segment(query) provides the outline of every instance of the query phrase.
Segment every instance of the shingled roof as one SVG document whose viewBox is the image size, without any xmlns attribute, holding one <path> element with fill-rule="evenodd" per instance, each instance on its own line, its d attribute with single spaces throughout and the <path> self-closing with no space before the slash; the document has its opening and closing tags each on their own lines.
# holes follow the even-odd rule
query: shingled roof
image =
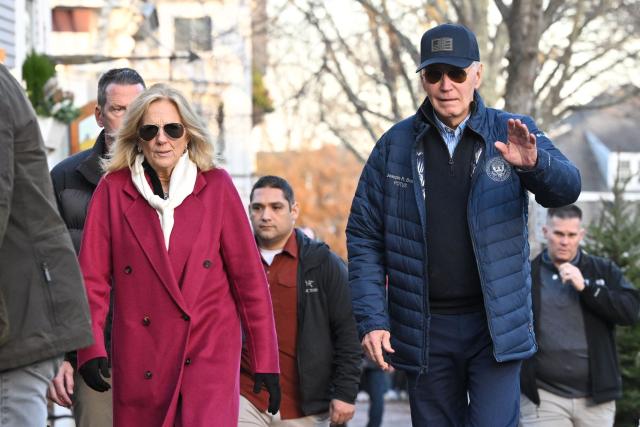
<svg viewBox="0 0 640 427">
<path fill-rule="evenodd" d="M 607 104 L 607 99 L 599 99 L 595 101 L 585 109 L 575 112 L 554 127 L 550 133 L 555 145 L 580 169 L 582 180 L 582 191 L 608 191 L 605 178 L 601 172 L 586 137 L 588 132 L 593 134 L 612 152 L 640 152 L 640 94 L 630 97 L 622 102 L 609 105 L 602 108 L 594 108 L 599 104 Z"/>
</svg>

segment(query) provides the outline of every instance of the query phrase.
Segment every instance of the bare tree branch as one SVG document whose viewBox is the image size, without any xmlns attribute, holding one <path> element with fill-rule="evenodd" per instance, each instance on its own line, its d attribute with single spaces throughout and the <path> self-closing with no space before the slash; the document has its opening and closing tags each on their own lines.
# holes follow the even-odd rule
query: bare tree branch
<svg viewBox="0 0 640 427">
<path fill-rule="evenodd" d="M 374 39 L 374 43 L 383 74 L 384 80 L 383 86 L 387 89 L 391 103 L 391 108 L 393 116 L 397 121 L 401 116 L 400 110 L 397 99 L 395 95 L 397 91 L 396 86 L 396 78 L 395 73 L 392 69 L 382 46 L 382 42 L 380 38 L 378 22 L 374 13 L 368 12 L 369 22 L 369 26 Z"/>
<path fill-rule="evenodd" d="M 288 92 L 284 102 L 312 105 L 322 110 L 323 125 L 339 138 L 351 143 L 353 149 L 362 154 L 389 124 L 409 115 L 419 106 L 423 96 L 413 69 L 419 61 L 418 40 L 422 29 L 436 22 L 452 21 L 466 24 L 476 33 L 484 66 L 484 76 L 481 91 L 488 106 L 504 101 L 505 110 L 535 115 L 536 120 L 551 121 L 572 110 L 582 86 L 593 87 L 603 69 L 621 66 L 616 64 L 624 59 L 627 69 L 640 66 L 636 45 L 640 40 L 640 10 L 636 0 L 443 0 L 395 1 L 392 8 L 389 0 L 357 0 L 339 5 L 350 10 L 349 24 L 344 25 L 344 16 L 332 8 L 334 3 L 317 0 L 271 0 L 279 5 L 287 4 L 286 13 L 295 12 L 298 28 L 269 28 L 282 40 L 288 39 L 298 47 L 307 45 L 305 62 L 295 66 L 298 78 L 288 79 L 286 74 L 279 75 Z M 291 72 L 295 58 L 283 52 L 289 63 L 278 63 L 280 73 Z M 503 18 L 500 22 L 492 22 L 490 8 L 496 7 Z M 627 77 L 622 73 L 621 80 L 606 84 L 624 84 Z"/>
<path fill-rule="evenodd" d="M 510 17 L 511 11 L 511 7 L 506 5 L 502 0 L 494 0 L 494 3 L 498 9 L 504 21 L 508 20 Z"/>
<path fill-rule="evenodd" d="M 420 62 L 420 56 L 419 52 L 415 47 L 411 40 L 407 37 L 399 30 L 391 19 L 388 14 L 381 13 L 369 0 L 356 0 L 356 2 L 362 5 L 366 11 L 376 14 L 389 28 L 398 38 L 402 46 L 410 55 L 416 64 Z"/>
<path fill-rule="evenodd" d="M 332 125 L 328 122 L 325 122 L 330 130 L 340 141 L 350 152 L 354 154 L 360 163 L 365 163 L 366 159 L 353 145 L 343 134 L 340 130 Z"/>
<path fill-rule="evenodd" d="M 570 111 L 574 112 L 583 111 L 598 110 L 606 108 L 620 104 L 630 99 L 640 95 L 640 87 L 633 87 L 632 89 L 617 97 L 614 97 L 604 102 L 594 102 L 584 105 L 573 105 L 566 107 L 565 111 Z"/>
</svg>

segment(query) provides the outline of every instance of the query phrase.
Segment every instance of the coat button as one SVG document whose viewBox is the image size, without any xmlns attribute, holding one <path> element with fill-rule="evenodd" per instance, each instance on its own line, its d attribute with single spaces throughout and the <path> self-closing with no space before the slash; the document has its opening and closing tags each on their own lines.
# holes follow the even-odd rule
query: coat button
<svg viewBox="0 0 640 427">
<path fill-rule="evenodd" d="M 142 320 L 142 324 L 145 326 L 149 326 L 151 322 L 150 317 L 148 316 L 144 316 Z"/>
<path fill-rule="evenodd" d="M 191 364 L 191 359 L 189 358 L 188 357 L 185 361 L 185 365 L 187 365 L 187 366 Z"/>
<path fill-rule="evenodd" d="M 145 379 L 151 379 L 153 375 L 151 371 L 146 371 L 144 375 Z"/>
<path fill-rule="evenodd" d="M 183 314 L 182 316 L 183 320 L 188 321 L 190 320 L 190 318 L 187 314 Z"/>
<path fill-rule="evenodd" d="M 128 275 L 132 273 L 132 269 L 131 267 L 127 265 L 124 269 L 124 273 Z"/>
<path fill-rule="evenodd" d="M 207 269 L 211 267 L 211 263 L 212 264 L 210 260 L 205 260 L 203 263 L 203 267 Z"/>
</svg>

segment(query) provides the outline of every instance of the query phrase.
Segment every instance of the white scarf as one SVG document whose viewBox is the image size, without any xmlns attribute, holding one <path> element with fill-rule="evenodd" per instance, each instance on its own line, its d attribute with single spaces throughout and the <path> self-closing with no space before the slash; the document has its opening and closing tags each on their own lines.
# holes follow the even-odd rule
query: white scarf
<svg viewBox="0 0 640 427">
<path fill-rule="evenodd" d="M 169 186 L 169 197 L 165 200 L 154 193 L 146 179 L 144 169 L 142 165 L 145 157 L 141 154 L 137 155 L 133 165 L 130 168 L 133 182 L 138 191 L 146 200 L 158 213 L 166 247 L 168 251 L 171 232 L 174 225 L 174 211 L 193 191 L 197 175 L 197 167 L 194 162 L 189 159 L 188 152 L 185 152 L 178 161 L 171 174 Z"/>
</svg>

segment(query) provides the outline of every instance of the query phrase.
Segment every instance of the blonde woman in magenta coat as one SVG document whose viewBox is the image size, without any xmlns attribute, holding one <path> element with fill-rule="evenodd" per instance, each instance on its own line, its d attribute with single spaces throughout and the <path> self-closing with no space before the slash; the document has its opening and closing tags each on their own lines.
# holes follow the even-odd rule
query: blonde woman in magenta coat
<svg viewBox="0 0 640 427">
<path fill-rule="evenodd" d="M 89 386 L 99 391 L 110 388 L 104 377 L 109 375 L 103 332 L 109 305 L 109 292 L 113 286 L 112 373 L 114 426 L 237 426 L 242 322 L 246 342 L 250 349 L 257 388 L 266 387 L 270 394 L 270 409 L 275 413 L 279 404 L 278 351 L 268 287 L 252 233 L 240 199 L 228 174 L 213 164 L 213 144 L 205 127 L 179 92 L 165 85 L 155 85 L 144 92 L 129 106 L 121 131 L 104 166 L 107 172 L 97 187 L 90 204 L 79 257 L 91 310 L 94 345 L 78 351 L 79 372 Z"/>
</svg>

